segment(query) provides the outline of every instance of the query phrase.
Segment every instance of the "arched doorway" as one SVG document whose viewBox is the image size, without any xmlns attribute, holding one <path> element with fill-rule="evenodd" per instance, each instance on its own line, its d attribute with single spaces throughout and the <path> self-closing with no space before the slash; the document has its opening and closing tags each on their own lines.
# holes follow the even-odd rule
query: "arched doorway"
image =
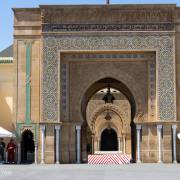
<svg viewBox="0 0 180 180">
<path fill-rule="evenodd" d="M 117 137 L 117 133 L 111 128 L 112 129 L 107 129 L 103 130 L 103 131 L 101 135 L 101 151 L 118 151 L 118 144 Z"/>
<path fill-rule="evenodd" d="M 22 163 L 33 163 L 34 161 L 34 141 L 33 132 L 32 134 L 31 130 L 25 130 L 22 134 L 21 149 L 21 159 Z"/>
<path fill-rule="evenodd" d="M 112 136 L 117 137 L 112 139 L 116 139 L 113 144 L 117 144 L 113 147 L 114 151 L 115 149 L 117 150 L 123 147 L 123 152 L 126 152 L 126 142 L 124 141 L 127 141 L 130 152 L 132 159 L 135 159 L 136 155 L 136 133 L 134 121 L 135 116 L 136 112 L 136 105 L 134 97 L 130 90 L 125 84 L 118 80 L 113 78 L 108 77 L 106 78 L 100 79 L 100 80 L 94 83 L 85 91 L 84 96 L 81 102 L 82 102 L 81 107 L 83 119 L 85 120 L 83 125 L 84 129 L 85 129 L 90 128 L 88 127 L 86 126 L 93 126 L 93 124 L 91 125 L 87 123 L 87 108 L 89 103 L 93 98 L 94 94 L 96 96 L 97 93 L 104 89 L 107 89 L 109 86 L 112 91 L 117 90 L 119 95 L 123 95 L 128 102 L 130 106 L 129 111 L 130 109 L 130 118 L 129 129 L 130 133 L 128 134 L 123 134 L 127 132 L 124 132 L 118 133 L 118 138 L 116 132 L 115 133 L 115 134 L 111 130 Z M 87 135 L 86 131 L 82 129 L 82 153 L 84 154 L 88 151 L 84 149 L 86 149 L 87 143 L 92 143 L 90 145 L 94 150 L 95 148 L 93 147 L 97 146 L 97 151 L 102 149 L 101 148 L 102 143 L 101 145 L 100 139 L 96 139 L 99 138 L 95 136 L 97 132 L 98 131 L 91 131 L 91 135 L 87 137 Z M 107 110 L 101 113 L 102 118 L 106 119 L 105 117 L 107 113 L 110 109 L 107 109 Z M 105 135 L 103 135 L 103 139 L 105 139 L 106 135 L 107 135 L 105 130 Z M 94 105 L 94 107 L 98 107 L 99 101 L 98 103 Z M 118 144 L 123 144 L 123 146 L 118 147 Z M 118 97 L 114 94 L 116 101 Z M 87 142 L 91 137 L 92 141 Z M 115 121 L 112 118 L 111 122 Z M 110 124 L 107 120 L 107 125 Z M 105 126 L 105 129 L 107 129 L 107 126 Z M 120 133 L 123 136 L 119 136 Z M 99 99 L 102 100 L 102 97 Z M 92 129 L 94 128 L 89 127 Z M 104 148 L 107 149 L 107 147 Z"/>
</svg>

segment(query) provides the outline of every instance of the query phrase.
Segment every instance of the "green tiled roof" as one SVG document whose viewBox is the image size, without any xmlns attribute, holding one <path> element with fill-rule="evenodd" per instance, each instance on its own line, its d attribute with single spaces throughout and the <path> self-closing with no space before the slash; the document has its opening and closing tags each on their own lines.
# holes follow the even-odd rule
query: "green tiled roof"
<svg viewBox="0 0 180 180">
<path fill-rule="evenodd" d="M 8 47 L 7 48 L 0 52 L 0 57 L 13 57 L 13 45 L 12 45 Z"/>
</svg>

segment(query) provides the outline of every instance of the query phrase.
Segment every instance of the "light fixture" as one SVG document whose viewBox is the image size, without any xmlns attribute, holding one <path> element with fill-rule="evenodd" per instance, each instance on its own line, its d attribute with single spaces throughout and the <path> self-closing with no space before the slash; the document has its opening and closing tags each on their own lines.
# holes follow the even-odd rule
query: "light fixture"
<svg viewBox="0 0 180 180">
<path fill-rule="evenodd" d="M 110 90 L 110 86 L 108 83 L 108 88 L 107 92 L 103 98 L 103 99 L 105 102 L 106 103 L 111 103 L 112 104 L 115 99 L 116 98 L 112 95 L 114 94 L 111 94 Z"/>
</svg>

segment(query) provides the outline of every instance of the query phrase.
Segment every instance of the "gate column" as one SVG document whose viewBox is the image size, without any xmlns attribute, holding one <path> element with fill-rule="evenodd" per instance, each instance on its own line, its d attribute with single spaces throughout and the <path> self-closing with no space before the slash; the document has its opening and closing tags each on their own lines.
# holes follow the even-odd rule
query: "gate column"
<svg viewBox="0 0 180 180">
<path fill-rule="evenodd" d="M 79 164 L 81 161 L 81 127 L 82 126 L 78 125 L 76 127 L 76 140 L 77 138 L 76 143 L 77 141 L 76 148 L 77 150 L 76 151 L 77 163 Z"/>
<path fill-rule="evenodd" d="M 59 144 L 60 138 L 60 125 L 55 125 L 56 139 L 56 164 L 59 164 L 60 163 L 59 159 L 60 155 L 59 157 L 60 151 L 60 147 L 59 149 L 60 143 Z"/>
<path fill-rule="evenodd" d="M 157 131 L 158 145 L 158 163 L 162 163 L 162 140 L 161 142 L 162 136 L 162 125 L 157 125 Z"/>
<path fill-rule="evenodd" d="M 41 133 L 41 164 L 44 164 L 45 162 L 45 125 L 40 125 Z"/>
<path fill-rule="evenodd" d="M 172 136 L 173 136 L 172 138 L 173 142 L 173 147 L 172 145 L 173 149 L 173 163 L 177 163 L 176 152 L 176 133 L 177 125 L 175 124 L 173 125 L 172 126 Z"/>
<path fill-rule="evenodd" d="M 140 135 L 142 126 L 140 125 L 136 125 L 137 135 L 137 163 L 141 163 L 141 142 L 140 144 L 141 139 Z"/>
</svg>

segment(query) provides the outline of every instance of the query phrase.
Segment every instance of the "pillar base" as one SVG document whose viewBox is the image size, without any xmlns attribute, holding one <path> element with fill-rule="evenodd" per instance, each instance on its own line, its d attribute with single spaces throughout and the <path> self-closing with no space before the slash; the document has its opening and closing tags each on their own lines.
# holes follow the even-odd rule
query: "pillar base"
<svg viewBox="0 0 180 180">
<path fill-rule="evenodd" d="M 159 160 L 158 163 L 163 163 L 163 161 L 161 160 Z"/>
<path fill-rule="evenodd" d="M 175 160 L 174 159 L 173 164 L 177 164 L 177 161 Z"/>
<path fill-rule="evenodd" d="M 58 161 L 54 164 L 60 164 L 60 162 Z"/>
<path fill-rule="evenodd" d="M 138 165 L 139 164 L 142 163 L 141 160 L 137 160 Z"/>
</svg>

